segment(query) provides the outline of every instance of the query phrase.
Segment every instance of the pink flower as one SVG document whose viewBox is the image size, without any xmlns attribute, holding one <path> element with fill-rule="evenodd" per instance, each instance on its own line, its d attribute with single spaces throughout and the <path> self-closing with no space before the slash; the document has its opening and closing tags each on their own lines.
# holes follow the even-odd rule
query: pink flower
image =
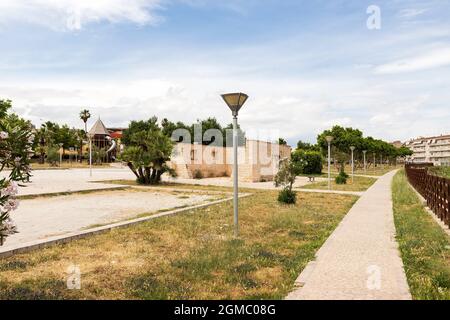
<svg viewBox="0 0 450 320">
<path fill-rule="evenodd" d="M 8 218 L 3 222 L 2 226 L 3 232 L 1 233 L 5 236 L 6 235 L 11 235 L 17 233 L 17 228 L 14 222 L 9 218 Z"/>
<path fill-rule="evenodd" d="M 19 201 L 17 199 L 11 198 L 5 201 L 7 202 L 4 204 L 3 205 L 3 209 L 7 212 L 13 211 L 17 209 L 19 205 Z"/>
</svg>

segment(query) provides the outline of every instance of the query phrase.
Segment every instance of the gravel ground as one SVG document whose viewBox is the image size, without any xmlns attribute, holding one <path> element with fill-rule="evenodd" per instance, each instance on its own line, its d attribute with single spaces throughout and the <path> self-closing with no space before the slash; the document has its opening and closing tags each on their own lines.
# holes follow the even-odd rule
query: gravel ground
<svg viewBox="0 0 450 320">
<path fill-rule="evenodd" d="M 190 206 L 207 202 L 217 197 L 201 194 L 153 192 L 132 189 L 124 191 L 109 191 L 53 197 L 44 197 L 21 201 L 19 208 L 12 216 L 19 229 L 19 233 L 9 237 L 2 249 L 35 240 L 79 230 L 90 226 L 107 224 L 135 217 L 140 214 L 147 213 L 152 213 L 162 210 L 185 206 Z"/>
</svg>

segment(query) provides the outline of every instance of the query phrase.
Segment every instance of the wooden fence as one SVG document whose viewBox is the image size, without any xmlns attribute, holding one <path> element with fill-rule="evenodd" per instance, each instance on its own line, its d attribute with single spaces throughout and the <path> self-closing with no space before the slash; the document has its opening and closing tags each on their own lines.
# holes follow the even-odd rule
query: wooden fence
<svg viewBox="0 0 450 320">
<path fill-rule="evenodd" d="M 450 227 L 450 179 L 437 176 L 433 174 L 427 169 L 434 164 L 406 164 L 405 169 L 407 177 L 412 186 L 426 199 L 428 207 L 448 226 Z"/>
</svg>

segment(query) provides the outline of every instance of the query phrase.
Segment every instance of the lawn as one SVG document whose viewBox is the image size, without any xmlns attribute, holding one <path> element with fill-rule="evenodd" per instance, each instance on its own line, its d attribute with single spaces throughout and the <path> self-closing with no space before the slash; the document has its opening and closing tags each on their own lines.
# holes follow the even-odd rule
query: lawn
<svg viewBox="0 0 450 320">
<path fill-rule="evenodd" d="M 232 203 L 228 202 L 201 209 L 192 210 L 183 214 L 156 219 L 145 223 L 80 240 L 0 260 L 0 299 L 283 299 L 290 291 L 298 275 L 335 228 L 357 199 L 357 197 L 340 195 L 299 193 L 297 206 L 279 205 L 276 200 L 277 191 L 255 191 L 253 195 L 240 200 L 240 216 L 241 238 L 232 239 Z M 70 290 L 66 288 L 67 268 L 73 264 L 79 266 L 81 273 L 81 290 Z"/>
<path fill-rule="evenodd" d="M 450 167 L 447 167 L 439 166 L 437 167 L 431 167 L 430 170 L 433 173 L 439 176 L 447 178 L 450 178 Z"/>
<path fill-rule="evenodd" d="M 381 176 L 393 170 L 401 168 L 403 166 L 397 165 L 399 166 L 392 166 L 394 165 L 388 166 L 386 165 L 382 166 L 378 165 L 377 167 L 370 166 L 364 172 L 364 169 L 355 166 L 355 174 L 362 175 Z M 336 167 L 332 166 L 331 170 L 332 174 L 336 174 L 340 171 Z M 345 170 L 346 173 L 351 174 L 351 167 L 350 165 L 346 165 Z M 323 172 L 327 172 L 327 167 L 325 166 L 323 170 Z"/>
<path fill-rule="evenodd" d="M 348 178 L 347 184 L 341 185 L 336 184 L 334 178 L 332 178 L 332 182 L 331 187 L 332 190 L 345 191 L 365 191 L 376 182 L 376 178 L 373 178 L 356 176 L 355 175 L 353 183 L 351 177 Z M 322 181 L 320 182 L 312 183 L 307 185 L 301 188 L 312 189 L 319 189 L 328 190 L 328 181 Z"/>
<path fill-rule="evenodd" d="M 408 184 L 403 169 L 394 178 L 392 189 L 393 191 L 394 213 L 397 236 L 409 285 L 414 299 L 421 300 L 450 299 L 450 239 L 447 235 L 424 208 L 416 194 Z"/>
<path fill-rule="evenodd" d="M 83 163 L 76 162 L 74 161 L 70 162 L 66 161 L 62 161 L 61 167 L 58 161 L 57 166 L 52 166 L 48 163 L 41 164 L 36 162 L 31 163 L 32 170 L 49 170 L 68 169 L 85 169 L 91 167 L 88 165 L 90 164 L 85 161 L 83 161 Z M 104 164 L 97 165 L 93 165 L 94 170 L 95 169 L 102 168 L 111 168 L 110 164 L 106 163 Z"/>
</svg>

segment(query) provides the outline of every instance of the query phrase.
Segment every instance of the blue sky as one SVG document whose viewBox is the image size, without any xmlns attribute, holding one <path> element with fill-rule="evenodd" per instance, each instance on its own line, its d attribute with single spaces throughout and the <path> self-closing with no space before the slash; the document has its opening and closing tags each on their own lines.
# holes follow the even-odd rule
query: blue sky
<svg viewBox="0 0 450 320">
<path fill-rule="evenodd" d="M 230 114 L 219 97 L 220 93 L 239 90 L 250 94 L 250 99 L 239 115 L 241 124 L 249 132 L 276 130 L 293 145 L 298 139 L 314 142 L 316 134 L 334 124 L 357 127 L 369 135 L 390 140 L 404 140 L 417 136 L 450 133 L 450 20 L 448 16 L 450 1 L 382 1 L 318 0 L 314 1 L 234 0 L 225 1 L 203 0 L 0 0 L 0 97 L 13 99 L 15 111 L 37 124 L 49 120 L 68 123 L 73 126 L 82 127 L 77 115 L 81 108 L 88 107 L 95 117 L 100 116 L 108 126 L 125 126 L 130 120 L 146 118 L 153 115 L 189 122 L 214 115 L 223 123 L 230 123 Z M 369 16 L 366 11 L 371 4 L 381 9 L 381 30 L 369 30 L 365 24 Z"/>
</svg>

